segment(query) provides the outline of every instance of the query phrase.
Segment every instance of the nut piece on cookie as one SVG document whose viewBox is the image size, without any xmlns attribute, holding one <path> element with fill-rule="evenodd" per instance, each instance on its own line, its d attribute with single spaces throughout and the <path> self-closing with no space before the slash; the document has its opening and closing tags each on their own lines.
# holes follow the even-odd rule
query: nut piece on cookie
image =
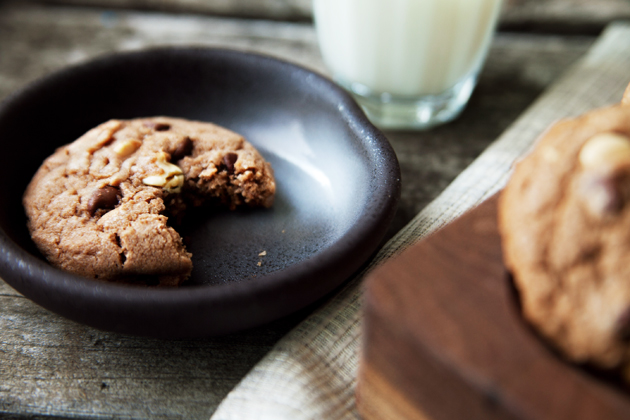
<svg viewBox="0 0 630 420">
<path fill-rule="evenodd" d="M 630 138 L 623 134 L 612 132 L 606 132 L 595 135 L 587 141 L 581 149 L 579 156 L 579 161 L 583 168 L 591 170 L 608 170 L 613 169 L 617 166 L 625 164 L 630 164 Z"/>
<path fill-rule="evenodd" d="M 130 139 L 117 144 L 114 147 L 114 152 L 121 157 L 126 157 L 130 155 L 136 151 L 142 145 L 141 141 L 134 139 Z"/>
<path fill-rule="evenodd" d="M 68 146 L 60 148 L 42 164 L 27 188 L 23 200 L 31 236 L 38 248 L 52 265 L 79 275 L 101 280 L 176 287 L 188 278 L 192 269 L 191 253 L 187 251 L 180 234 L 173 228 L 184 217 L 187 206 L 208 205 L 221 205 L 231 208 L 243 205 L 269 207 L 273 202 L 276 186 L 272 168 L 254 147 L 238 134 L 213 124 L 166 117 L 156 117 L 131 120 L 111 120 L 89 131 Z"/>
<path fill-rule="evenodd" d="M 167 161 L 167 154 L 161 151 L 156 158 L 156 165 L 162 170 L 162 174 L 148 176 L 142 180 L 143 184 L 158 187 L 162 187 L 167 193 L 180 193 L 184 182 L 184 176 L 181 169 L 177 166 Z"/>
</svg>

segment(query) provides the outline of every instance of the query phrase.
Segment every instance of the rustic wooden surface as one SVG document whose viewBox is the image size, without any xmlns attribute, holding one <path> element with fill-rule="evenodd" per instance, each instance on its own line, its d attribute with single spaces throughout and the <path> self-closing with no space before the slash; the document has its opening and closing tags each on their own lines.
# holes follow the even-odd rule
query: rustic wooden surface
<svg viewBox="0 0 630 420">
<path fill-rule="evenodd" d="M 503 263 L 497 223 L 497 195 L 462 217 L 378 268 L 366 281 L 362 356 L 357 385 L 357 406 L 364 420 L 389 419 L 393 420 L 414 419 L 451 420 L 465 419 L 541 419 L 569 420 L 588 419 L 628 419 L 630 415 L 630 400 L 620 387 L 589 374 L 564 361 L 542 342 L 523 321 Z"/>
<path fill-rule="evenodd" d="M 626 0 L 505 0 L 500 24 L 509 28 L 525 28 L 549 31 L 584 30 L 596 31 L 602 28 L 613 19 L 630 19 L 630 3 Z M 312 18 L 311 10 L 312 0 L 132 0 L 38 0 L 45 3 L 84 5 L 99 7 L 160 10 L 163 11 L 185 13 L 199 13 L 290 20 L 308 20 Z"/>
<path fill-rule="evenodd" d="M 224 396 L 282 335 L 309 313 L 309 309 L 259 329 L 221 338 L 197 340 L 165 341 L 131 337 L 98 331 L 63 319 L 34 305 L 0 281 L 0 418 L 76 417 L 81 418 L 176 419 L 207 419 Z M 270 54 L 325 73 L 310 23 L 215 18 L 206 16 L 60 6 L 6 0 L 0 3 L 0 99 L 42 75 L 101 54 L 167 44 L 219 46 Z M 571 36 L 508 34 L 501 33 L 495 40 L 477 89 L 468 108 L 456 122 L 429 132 L 386 132 L 401 162 L 403 191 L 399 210 L 388 236 L 393 234 L 434 198 L 554 80 L 588 49 L 595 38 L 588 36 Z"/>
<path fill-rule="evenodd" d="M 596 33 L 613 20 L 630 18 L 630 2 L 626 0 L 504 0 L 504 6 L 501 18 L 501 27 L 510 30 L 534 30 L 548 32 Z"/>
</svg>

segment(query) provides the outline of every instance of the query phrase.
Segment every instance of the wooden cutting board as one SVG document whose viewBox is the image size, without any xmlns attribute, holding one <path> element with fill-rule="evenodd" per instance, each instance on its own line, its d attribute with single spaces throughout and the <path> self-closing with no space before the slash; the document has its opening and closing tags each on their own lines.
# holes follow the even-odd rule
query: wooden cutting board
<svg viewBox="0 0 630 420">
<path fill-rule="evenodd" d="M 496 196 L 409 249 L 374 272 L 366 284 L 362 350 L 357 389 L 357 406 L 364 420 L 379 419 L 555 419 L 630 419 L 630 396 L 619 387 L 561 359 L 522 321 L 516 295 L 503 263 L 496 219 Z"/>
</svg>

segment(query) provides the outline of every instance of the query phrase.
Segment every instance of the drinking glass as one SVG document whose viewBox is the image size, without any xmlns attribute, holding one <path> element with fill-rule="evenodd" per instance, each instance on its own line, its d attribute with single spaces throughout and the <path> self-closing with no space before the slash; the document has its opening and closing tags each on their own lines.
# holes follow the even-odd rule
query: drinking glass
<svg viewBox="0 0 630 420">
<path fill-rule="evenodd" d="M 501 0 L 314 0 L 313 7 L 317 35 L 323 59 L 337 82 L 352 93 L 372 121 L 381 128 L 408 128 L 422 129 L 453 120 L 461 113 L 471 95 L 488 50 L 500 10 Z"/>
</svg>

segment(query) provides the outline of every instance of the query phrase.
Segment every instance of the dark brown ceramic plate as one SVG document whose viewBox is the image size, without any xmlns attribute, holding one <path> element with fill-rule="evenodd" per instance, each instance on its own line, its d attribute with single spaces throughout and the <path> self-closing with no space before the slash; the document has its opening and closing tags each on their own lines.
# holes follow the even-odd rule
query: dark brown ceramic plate
<svg viewBox="0 0 630 420">
<path fill-rule="evenodd" d="M 285 315 L 314 302 L 342 283 L 375 251 L 393 215 L 399 194 L 399 170 L 397 160 L 385 137 L 369 123 L 352 99 L 333 83 L 305 69 L 268 57 L 225 50 L 190 48 L 171 48 L 113 55 L 55 73 L 7 99 L 0 107 L 0 177 L 3 187 L 0 210 L 0 276 L 15 289 L 42 306 L 71 319 L 105 330 L 160 337 L 191 337 L 221 334 L 259 325 Z M 40 256 L 28 236 L 21 201 L 22 192 L 40 164 L 56 147 L 70 142 L 95 125 L 112 118 L 131 118 L 164 115 L 214 122 L 245 135 L 275 167 L 278 190 L 273 209 L 225 211 L 192 215 L 184 227 L 195 267 L 190 280 L 178 289 L 143 288 L 88 280 L 52 268 Z"/>
</svg>

